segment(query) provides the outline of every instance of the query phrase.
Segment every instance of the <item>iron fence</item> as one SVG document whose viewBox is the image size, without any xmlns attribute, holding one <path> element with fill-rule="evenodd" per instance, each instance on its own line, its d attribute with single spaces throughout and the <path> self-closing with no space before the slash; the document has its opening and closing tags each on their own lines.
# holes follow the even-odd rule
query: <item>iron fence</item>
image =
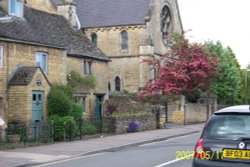
<svg viewBox="0 0 250 167">
<path fill-rule="evenodd" d="M 22 123 L 8 123 L 8 128 L 7 126 L 6 133 L 7 139 L 8 141 L 8 137 L 15 135 L 20 137 L 20 142 L 26 143 L 29 142 L 52 142 L 53 140 L 53 122 L 40 122 L 38 123 L 26 123 L 28 124 Z"/>
<path fill-rule="evenodd" d="M 45 122 L 31 123 L 26 124 L 24 123 L 9 123 L 6 132 L 7 141 L 8 141 L 8 137 L 13 136 L 19 136 L 19 142 L 26 144 L 26 143 L 33 142 L 47 143 L 57 141 L 65 141 L 82 140 L 84 136 L 86 136 L 98 134 L 103 134 L 106 128 L 105 127 L 105 120 L 103 119 L 89 119 L 85 120 L 80 120 L 76 121 L 64 122 L 63 127 L 62 129 L 58 129 L 58 125 L 52 121 Z M 62 136 L 57 136 L 61 134 L 62 132 Z M 60 124 L 59 127 L 61 127 Z"/>
</svg>

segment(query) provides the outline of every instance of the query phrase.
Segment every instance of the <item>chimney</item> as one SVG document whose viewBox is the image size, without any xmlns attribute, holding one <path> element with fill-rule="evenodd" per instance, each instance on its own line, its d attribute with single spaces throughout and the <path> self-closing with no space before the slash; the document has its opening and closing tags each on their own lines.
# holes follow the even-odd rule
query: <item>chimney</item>
<svg viewBox="0 0 250 167">
<path fill-rule="evenodd" d="M 65 17 L 73 28 L 79 29 L 81 28 L 80 24 L 76 11 L 77 4 L 73 1 L 75 0 L 62 0 L 61 4 L 58 4 L 57 7 L 57 13 Z"/>
</svg>

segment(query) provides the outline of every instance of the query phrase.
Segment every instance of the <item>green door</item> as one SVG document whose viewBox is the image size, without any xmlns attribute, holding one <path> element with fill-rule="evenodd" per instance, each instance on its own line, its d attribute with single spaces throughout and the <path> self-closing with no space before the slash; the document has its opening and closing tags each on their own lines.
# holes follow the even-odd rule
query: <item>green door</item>
<svg viewBox="0 0 250 167">
<path fill-rule="evenodd" d="M 32 91 L 32 123 L 38 123 L 43 121 L 44 119 L 44 92 L 42 91 Z"/>
<path fill-rule="evenodd" d="M 101 119 L 102 117 L 102 104 L 101 106 L 102 102 L 101 104 L 102 98 L 102 96 L 98 96 L 97 94 L 96 99 L 95 114 L 95 118 L 97 119 Z"/>
</svg>

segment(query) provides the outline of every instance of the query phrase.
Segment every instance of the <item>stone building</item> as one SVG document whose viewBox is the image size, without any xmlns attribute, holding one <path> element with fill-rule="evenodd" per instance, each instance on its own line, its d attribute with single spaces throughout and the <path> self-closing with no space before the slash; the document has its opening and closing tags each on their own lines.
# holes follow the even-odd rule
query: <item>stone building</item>
<svg viewBox="0 0 250 167">
<path fill-rule="evenodd" d="M 146 82 L 154 77 L 154 73 L 149 66 L 141 63 L 141 59 L 147 58 L 147 56 L 152 55 L 160 56 L 166 53 L 168 46 L 169 33 L 182 33 L 183 30 L 179 12 L 177 0 L 75 0 L 77 13 L 82 29 L 95 45 L 96 45 L 112 60 L 109 66 L 109 91 L 119 91 L 138 92 L 138 88 L 145 86 Z M 60 0 L 51 0 L 55 3 L 59 4 Z"/>
<path fill-rule="evenodd" d="M 39 122 L 47 119 L 47 111 L 46 106 L 47 102 L 46 97 L 50 89 L 51 85 L 58 84 L 67 84 L 67 74 L 72 70 L 77 71 L 84 76 L 94 75 L 96 79 L 96 85 L 92 90 L 75 92 L 76 101 L 81 101 L 88 115 L 93 115 L 94 111 L 101 112 L 101 103 L 108 90 L 108 62 L 111 60 L 107 57 L 98 49 L 91 42 L 78 28 L 80 28 L 77 18 L 71 17 L 66 17 L 67 12 L 65 15 L 48 12 L 50 8 L 46 8 L 43 12 L 30 7 L 21 0 L 2 0 L 0 3 L 0 115 L 6 120 L 15 120 L 25 122 Z M 68 3 L 65 3 L 65 8 L 69 8 Z"/>
<path fill-rule="evenodd" d="M 166 53 L 168 46 L 168 40 L 169 34 L 174 32 L 178 33 L 182 33 L 183 31 L 177 0 L 35 0 L 37 1 L 27 0 L 29 5 L 53 13 L 68 13 L 63 11 L 70 10 L 72 14 L 64 16 L 67 18 L 78 18 L 81 28 L 84 32 L 95 45 L 102 50 L 103 53 L 108 56 L 111 60 L 109 64 L 109 85 L 108 87 L 110 91 L 119 91 L 138 92 L 139 87 L 143 87 L 148 80 L 154 77 L 154 73 L 149 66 L 141 63 L 141 59 L 143 59 L 150 55 L 155 55 L 160 56 Z M 64 3 L 72 4 L 67 7 L 63 6 Z"/>
</svg>

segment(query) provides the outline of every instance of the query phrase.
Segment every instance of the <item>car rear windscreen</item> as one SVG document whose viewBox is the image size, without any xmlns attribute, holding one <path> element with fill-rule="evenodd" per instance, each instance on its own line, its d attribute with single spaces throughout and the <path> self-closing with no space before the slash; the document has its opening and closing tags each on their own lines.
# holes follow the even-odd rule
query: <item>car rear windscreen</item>
<svg viewBox="0 0 250 167">
<path fill-rule="evenodd" d="M 203 135 L 205 138 L 216 139 L 231 139 L 236 140 L 240 138 L 241 137 L 250 137 L 250 115 L 216 115 L 210 120 L 205 130 Z"/>
</svg>

